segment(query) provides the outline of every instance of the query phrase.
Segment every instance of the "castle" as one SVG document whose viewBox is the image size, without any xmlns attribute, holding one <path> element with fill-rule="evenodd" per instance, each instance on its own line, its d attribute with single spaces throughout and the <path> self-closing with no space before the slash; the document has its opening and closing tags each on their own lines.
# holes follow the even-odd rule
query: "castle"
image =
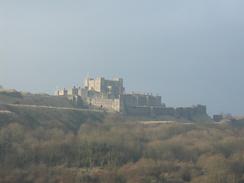
<svg viewBox="0 0 244 183">
<path fill-rule="evenodd" d="M 70 89 L 64 89 L 58 90 L 54 93 L 58 96 L 63 96 L 68 98 L 78 105 L 83 102 L 90 107 L 97 108 L 113 112 L 117 112 L 129 115 L 144 115 L 157 116 L 161 115 L 178 116 L 189 118 L 193 115 L 198 114 L 207 114 L 206 106 L 199 105 L 191 107 L 185 108 L 171 108 L 167 107 L 162 102 L 161 96 L 155 96 L 151 94 L 130 93 L 126 93 L 124 87 L 122 78 L 116 78 L 108 80 L 103 77 L 99 77 L 95 79 L 93 78 L 86 78 L 84 83 L 84 87 L 74 87 Z"/>
</svg>

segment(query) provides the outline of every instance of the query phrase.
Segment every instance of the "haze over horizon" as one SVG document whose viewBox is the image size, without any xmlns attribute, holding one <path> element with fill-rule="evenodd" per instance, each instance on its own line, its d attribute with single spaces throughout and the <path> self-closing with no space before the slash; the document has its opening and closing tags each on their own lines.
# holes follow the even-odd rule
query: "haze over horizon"
<svg viewBox="0 0 244 183">
<path fill-rule="evenodd" d="M 207 105 L 209 113 L 221 113 L 244 114 L 243 102 L 244 94 L 243 73 L 244 63 L 244 0 L 238 0 L 188 0 L 184 1 L 176 0 L 156 0 L 152 1 L 140 0 L 131 1 L 127 0 L 120 1 L 108 0 L 101 1 L 95 0 L 91 1 L 75 0 L 71 2 L 67 0 L 40 1 L 22 0 L 0 1 L 0 84 L 7 88 L 15 88 L 19 90 L 34 92 L 44 92 L 53 93 L 56 87 L 70 87 L 83 84 L 83 80 L 88 73 L 91 77 L 102 76 L 107 78 L 118 77 L 124 78 L 126 91 L 137 91 L 161 94 L 163 102 L 170 106 L 189 106 L 195 104 L 203 104 Z"/>
</svg>

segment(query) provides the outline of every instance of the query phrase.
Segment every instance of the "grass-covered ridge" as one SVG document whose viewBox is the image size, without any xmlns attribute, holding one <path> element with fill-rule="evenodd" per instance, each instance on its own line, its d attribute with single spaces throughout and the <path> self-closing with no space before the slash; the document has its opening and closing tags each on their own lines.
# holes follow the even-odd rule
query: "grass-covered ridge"
<svg viewBox="0 0 244 183">
<path fill-rule="evenodd" d="M 97 123 L 102 122 L 105 116 L 105 113 L 90 111 L 63 110 L 62 109 L 36 108 L 29 107 L 9 106 L 5 106 L 4 109 L 11 112 L 10 114 L 0 114 L 0 126 L 5 126 L 12 123 L 17 123 L 26 127 L 27 128 L 35 129 L 41 127 L 45 129 L 49 129 L 56 128 L 66 131 L 77 131 L 82 123 Z"/>
<path fill-rule="evenodd" d="M 8 104 L 16 104 L 35 105 L 51 106 L 62 107 L 74 107 L 74 106 L 71 101 L 70 101 L 65 97 L 61 97 L 44 94 L 33 94 L 24 92 L 20 92 L 15 90 L 8 90 L 0 89 L 0 105 L 1 103 Z"/>
</svg>

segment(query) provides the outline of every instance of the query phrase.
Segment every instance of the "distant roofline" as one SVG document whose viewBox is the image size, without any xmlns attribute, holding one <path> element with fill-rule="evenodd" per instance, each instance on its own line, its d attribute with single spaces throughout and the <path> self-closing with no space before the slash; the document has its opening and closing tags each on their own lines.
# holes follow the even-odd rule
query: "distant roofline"
<svg viewBox="0 0 244 183">
<path fill-rule="evenodd" d="M 147 93 L 133 92 L 128 92 L 130 93 L 125 93 L 122 95 L 133 95 L 144 96 L 148 96 L 161 97 L 160 95 L 155 95 L 152 93 Z"/>
<path fill-rule="evenodd" d="M 97 78 L 87 77 L 89 78 L 85 78 L 85 80 L 92 80 L 103 79 L 109 81 L 119 81 L 124 79 L 121 77 L 114 77 L 110 79 L 108 79 L 104 77 L 95 77 Z"/>
</svg>

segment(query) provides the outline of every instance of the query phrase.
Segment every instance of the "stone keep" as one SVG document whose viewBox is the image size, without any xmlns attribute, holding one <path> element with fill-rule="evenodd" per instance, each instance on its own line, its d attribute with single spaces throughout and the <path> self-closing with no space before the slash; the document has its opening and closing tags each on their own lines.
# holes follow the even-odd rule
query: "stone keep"
<svg viewBox="0 0 244 183">
<path fill-rule="evenodd" d="M 96 92 L 101 93 L 103 98 L 119 98 L 119 96 L 123 94 L 124 90 L 123 83 L 123 79 L 121 78 L 110 80 L 106 80 L 105 78 L 101 77 L 95 79 L 91 78 L 87 78 L 85 81 L 85 89 L 86 87 L 88 91 L 92 91 Z"/>
</svg>

